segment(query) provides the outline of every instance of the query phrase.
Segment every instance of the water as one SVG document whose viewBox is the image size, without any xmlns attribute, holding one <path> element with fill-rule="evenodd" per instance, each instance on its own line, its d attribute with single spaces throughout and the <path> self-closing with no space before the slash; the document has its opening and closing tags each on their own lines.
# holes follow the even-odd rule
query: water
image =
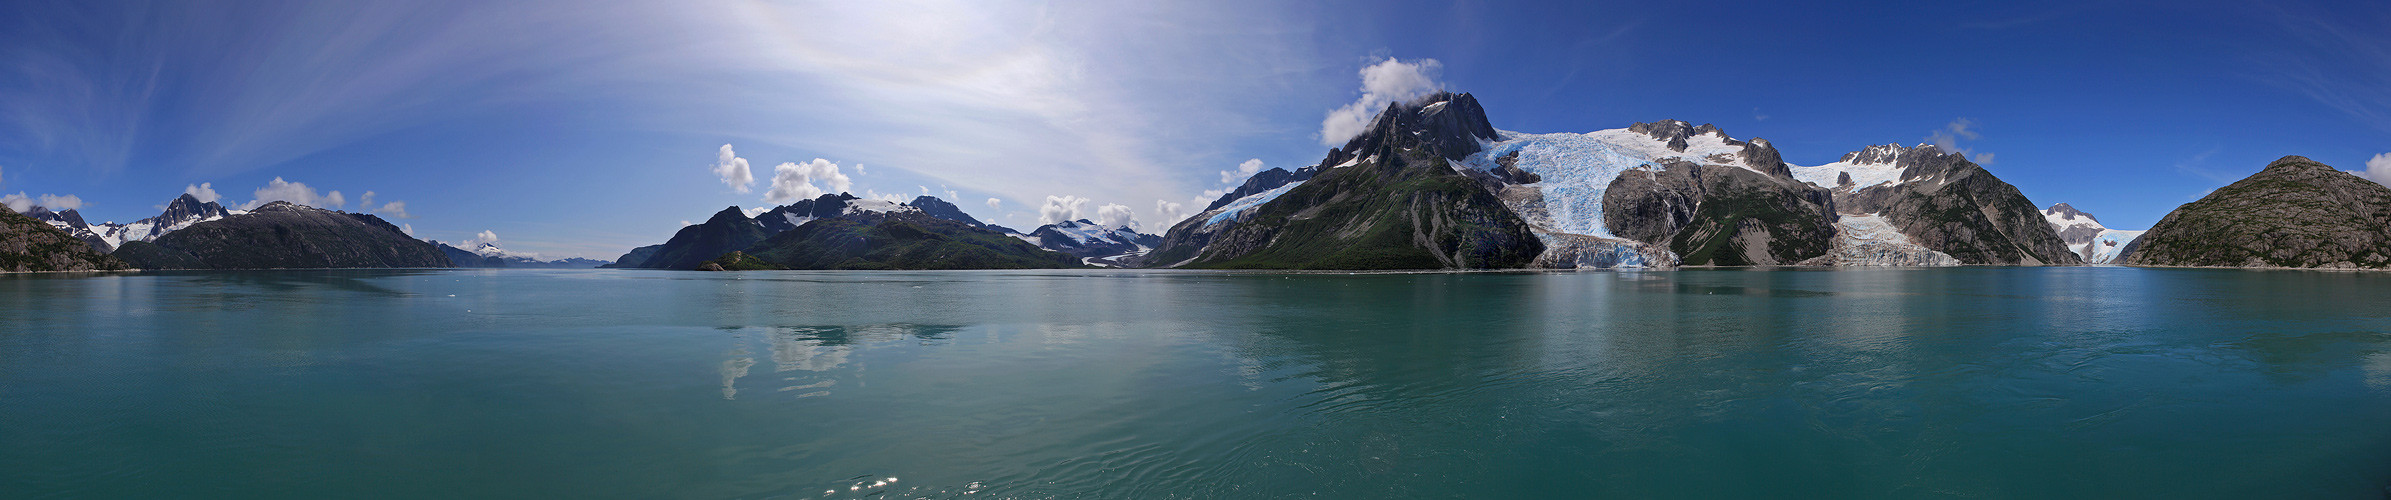
<svg viewBox="0 0 2391 500">
<path fill-rule="evenodd" d="M 646 271 L 328 271 L 0 277 L 0 498 L 2171 498 L 2383 498 L 2391 466 L 2391 274 L 2185 270 L 1962 268 L 1935 270 L 1598 272 L 1550 274 L 1292 275 L 1175 272 L 709 273 Z"/>
</svg>

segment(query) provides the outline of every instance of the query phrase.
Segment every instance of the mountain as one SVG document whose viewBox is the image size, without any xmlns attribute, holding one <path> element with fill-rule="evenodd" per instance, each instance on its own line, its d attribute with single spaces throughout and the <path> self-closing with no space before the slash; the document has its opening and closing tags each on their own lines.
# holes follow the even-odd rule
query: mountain
<svg viewBox="0 0 2391 500">
<path fill-rule="evenodd" d="M 2263 170 L 2172 211 L 2124 250 L 2127 265 L 2167 266 L 2391 269 L 2391 188 L 2300 156 L 2287 156 L 2270 163 Z"/>
<path fill-rule="evenodd" d="M 1832 198 L 1826 191 L 1793 178 L 1778 152 L 1766 140 L 1739 141 L 1713 125 L 1667 120 L 1587 133 L 1532 134 L 1504 132 L 1481 152 L 1462 160 L 1461 167 L 1531 225 L 1547 247 L 1535 265 L 1550 268 L 1671 267 L 1677 265 L 1786 265 L 1824 256 L 1834 243 Z"/>
<path fill-rule="evenodd" d="M 1121 259 L 1138 256 L 1161 244 L 1162 238 L 1157 235 L 1140 233 L 1126 226 L 1106 226 L 1083 219 L 1041 226 L 1030 233 L 1016 237 L 1043 248 L 1079 257 L 1093 263 L 1108 265 L 1119 265 Z"/>
<path fill-rule="evenodd" d="M 1377 115 L 1367 131 L 1328 153 L 1307 178 L 1234 198 L 1226 195 L 1205 211 L 1172 227 L 1155 250 L 1134 262 L 1148 266 L 1216 268 L 1351 269 L 1471 269 L 1523 267 L 1545 249 L 1528 224 L 1473 179 L 1456 170 L 1453 163 L 1480 151 L 1481 143 L 1498 137 L 1473 95 L 1440 92 L 1413 101 L 1393 103 Z"/>
<path fill-rule="evenodd" d="M 2089 264 L 2118 264 L 2126 248 L 2146 231 L 2109 229 L 2088 213 L 2083 212 L 2065 203 L 2060 203 L 2043 210 L 2043 214 L 2070 250 Z"/>
<path fill-rule="evenodd" d="M 744 249 L 764 239 L 771 234 L 757 220 L 748 218 L 738 206 L 732 206 L 717 213 L 703 223 L 684 227 L 654 252 L 653 256 L 629 267 L 693 270 L 706 261 L 732 251 Z"/>
<path fill-rule="evenodd" d="M 115 244 L 131 241 L 151 241 L 158 237 L 200 222 L 215 220 L 230 216 L 236 213 L 214 202 L 202 202 L 192 195 L 184 194 L 169 202 L 166 208 L 160 215 L 121 225 L 108 224 L 102 236 Z"/>
<path fill-rule="evenodd" d="M 118 256 L 143 269 L 284 269 L 307 268 L 414 268 L 453 267 L 453 262 L 434 245 L 408 236 L 399 228 L 371 214 L 353 214 L 276 201 L 250 212 L 193 224 L 150 241 L 130 241 L 118 250 Z"/>
<path fill-rule="evenodd" d="M 88 242 L 57 228 L 46 222 L 20 214 L 4 206 L 0 206 L 0 272 L 87 271 L 123 270 L 131 268 L 126 262 L 95 250 Z"/>
<path fill-rule="evenodd" d="M 433 239 L 432 243 L 450 259 L 454 267 L 465 268 L 500 268 L 507 267 L 505 261 L 501 258 L 483 255 L 475 252 L 462 249 Z"/>
<path fill-rule="evenodd" d="M 1965 265 L 2076 265 L 2084 260 L 2070 250 L 2038 208 L 2015 188 L 1958 153 L 1946 153 L 1930 145 L 1907 147 L 1890 144 L 1873 146 L 1845 155 L 1840 161 L 1820 166 L 1790 168 L 1794 177 L 1832 190 L 1832 205 L 1841 216 L 1879 216 L 1910 243 L 1948 256 Z"/>
<path fill-rule="evenodd" d="M 926 214 L 935 217 L 959 222 L 976 227 L 987 227 L 987 225 L 965 213 L 958 206 L 935 197 L 924 195 L 916 198 L 906 204 L 920 209 Z"/>
<path fill-rule="evenodd" d="M 638 268 L 645 267 L 644 263 L 653 258 L 655 254 L 663 248 L 664 244 L 658 244 L 634 248 L 611 263 L 597 266 L 601 268 Z"/>
<path fill-rule="evenodd" d="M 604 267 L 611 267 L 612 262 L 577 258 L 550 260 L 541 260 L 529 255 L 518 255 L 507 251 L 492 243 L 485 242 L 476 244 L 474 250 L 467 250 L 434 240 L 433 244 L 437 246 L 455 263 L 455 267 L 470 268 L 562 269 L 584 269 Z"/>
<path fill-rule="evenodd" d="M 906 269 L 929 270 L 966 269 L 1028 269 L 1081 267 L 1077 257 L 1045 250 L 1020 239 L 978 226 L 935 216 L 913 206 L 889 204 L 885 209 L 856 209 L 840 216 L 814 220 L 795 229 L 776 234 L 736 255 L 722 254 L 709 269 Z"/>
<path fill-rule="evenodd" d="M 102 253 L 108 253 L 114 250 L 115 244 L 103 236 L 104 227 L 95 228 L 87 223 L 76 210 L 52 211 L 42 206 L 32 206 L 22 215 L 45 223 L 85 243 L 95 251 Z"/>
<path fill-rule="evenodd" d="M 56 212 L 40 207 L 34 207 L 25 214 L 38 220 L 42 220 L 87 242 L 96 250 L 108 252 L 129 241 L 148 241 L 199 222 L 218 219 L 241 212 L 231 211 L 214 202 L 202 202 L 190 194 L 184 194 L 169 202 L 163 213 L 128 224 L 103 223 L 91 225 L 73 209 Z"/>
<path fill-rule="evenodd" d="M 765 228 L 767 235 L 793 229 L 815 219 L 834 217 L 844 213 L 850 202 L 859 198 L 847 193 L 826 194 L 812 200 L 800 200 L 795 203 L 775 208 L 757 217 L 756 221 Z"/>
</svg>

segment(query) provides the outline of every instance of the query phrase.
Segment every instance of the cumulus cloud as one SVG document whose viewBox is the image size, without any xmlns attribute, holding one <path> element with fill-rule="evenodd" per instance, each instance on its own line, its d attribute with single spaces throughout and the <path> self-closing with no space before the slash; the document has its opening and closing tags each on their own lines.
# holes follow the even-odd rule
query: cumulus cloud
<svg viewBox="0 0 2391 500">
<path fill-rule="evenodd" d="M 54 211 L 76 210 L 83 206 L 83 202 L 77 195 L 59 195 L 45 194 L 38 196 L 29 196 L 23 192 L 10 195 L 0 196 L 0 205 L 4 205 L 16 212 L 25 212 L 36 206 L 42 207 Z"/>
<path fill-rule="evenodd" d="M 1091 199 L 1068 195 L 1062 196 L 1048 195 L 1039 210 L 1039 223 L 1044 224 L 1051 224 L 1080 219 L 1085 207 Z"/>
<path fill-rule="evenodd" d="M 1407 62 L 1390 57 L 1384 61 L 1361 69 L 1358 73 L 1362 80 L 1361 96 L 1357 101 L 1329 112 L 1323 122 L 1320 137 L 1323 145 L 1340 146 L 1366 130 L 1371 119 L 1390 103 L 1416 98 L 1442 88 L 1434 77 L 1441 69 L 1441 63 L 1433 59 L 1423 59 Z"/>
<path fill-rule="evenodd" d="M 369 190 L 360 196 L 360 210 L 370 213 L 392 216 L 398 218 L 406 219 L 415 217 L 406 212 L 406 203 L 402 201 L 395 201 L 379 206 L 375 204 L 376 193 Z"/>
<path fill-rule="evenodd" d="M 411 237 L 415 235 L 415 231 L 412 229 L 411 224 L 404 224 L 401 229 L 403 233 L 408 235 Z"/>
<path fill-rule="evenodd" d="M 212 183 L 201 183 L 194 185 L 187 185 L 184 194 L 190 195 L 202 203 L 207 203 L 218 202 L 222 197 L 216 190 L 212 189 Z"/>
<path fill-rule="evenodd" d="M 866 175 L 865 165 L 859 163 L 854 165 L 856 175 Z"/>
<path fill-rule="evenodd" d="M 1002 200 L 994 197 L 986 199 L 986 205 L 990 207 L 993 210 L 1002 210 Z"/>
<path fill-rule="evenodd" d="M 1110 227 L 1120 227 L 1137 228 L 1139 224 L 1132 209 L 1124 205 L 1116 204 L 1106 204 L 1098 207 L 1095 223 Z"/>
<path fill-rule="evenodd" d="M 771 188 L 764 197 L 765 201 L 776 204 L 791 203 L 798 200 L 815 198 L 827 193 L 848 192 L 852 187 L 852 179 L 840 171 L 840 166 L 825 159 L 817 158 L 804 164 L 786 162 L 774 167 L 775 173 Z M 816 181 L 823 185 L 817 188 Z"/>
<path fill-rule="evenodd" d="M 2364 176 L 2380 183 L 2391 185 L 2391 153 L 2383 153 L 2372 157 L 2366 164 L 2367 169 Z"/>
<path fill-rule="evenodd" d="M 957 202 L 962 201 L 958 192 L 943 184 L 941 188 L 946 197 L 942 199 L 952 202 Z"/>
<path fill-rule="evenodd" d="M 717 162 L 712 169 L 713 173 L 720 178 L 722 182 L 733 188 L 735 192 L 744 194 L 750 191 L 754 179 L 748 160 L 736 156 L 732 145 L 726 144 L 719 149 Z"/>
<path fill-rule="evenodd" d="M 461 242 L 457 247 L 468 250 L 478 250 L 485 245 L 495 247 L 499 246 L 500 238 L 492 231 L 488 230 L 484 230 Z"/>
<path fill-rule="evenodd" d="M 1975 140 L 1981 137 L 1980 133 L 1972 129 L 1975 125 L 1972 120 L 1965 118 L 1957 118 L 1940 130 L 1933 131 L 1925 140 L 1944 153 L 1961 153 L 1966 157 L 1981 165 L 1991 165 L 1994 161 L 1994 153 L 1978 153 L 1969 148 L 1965 148 L 1959 145 L 1960 140 Z"/>
<path fill-rule="evenodd" d="M 253 209 L 275 201 L 283 201 L 320 208 L 338 209 L 346 205 L 345 197 L 337 190 L 319 194 L 316 190 L 303 183 L 288 182 L 277 176 L 266 186 L 253 191 L 254 200 L 243 205 L 242 210 Z"/>
<path fill-rule="evenodd" d="M 1220 172 L 1221 178 L 1221 182 L 1225 184 L 1233 183 L 1242 178 L 1251 176 L 1264 168 L 1264 163 L 1258 159 L 1249 159 L 1239 165 L 1234 172 L 1225 170 Z"/>
<path fill-rule="evenodd" d="M 1164 228 L 1173 225 L 1186 218 L 1186 214 L 1182 212 L 1184 205 L 1180 203 L 1175 203 L 1157 199 L 1156 204 L 1156 215 L 1162 220 Z"/>
</svg>

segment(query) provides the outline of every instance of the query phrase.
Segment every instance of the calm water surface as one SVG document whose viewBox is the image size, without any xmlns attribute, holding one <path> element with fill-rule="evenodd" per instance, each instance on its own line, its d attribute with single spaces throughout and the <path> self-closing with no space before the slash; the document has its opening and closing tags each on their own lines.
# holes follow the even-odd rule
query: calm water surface
<svg viewBox="0 0 2391 500">
<path fill-rule="evenodd" d="M 1174 272 L 708 273 L 645 271 L 345 271 L 197 273 L 102 277 L 0 276 L 0 498 L 2285 498 L 2381 499 L 2391 478 L 2391 274 L 2101 268 L 1705 272 L 1535 274 L 1291 275 Z"/>
</svg>

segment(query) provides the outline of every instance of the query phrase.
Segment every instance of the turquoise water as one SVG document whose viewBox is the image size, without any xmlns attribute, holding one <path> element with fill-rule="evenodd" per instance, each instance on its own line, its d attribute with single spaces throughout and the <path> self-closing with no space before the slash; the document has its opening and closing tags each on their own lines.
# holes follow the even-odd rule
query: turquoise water
<svg viewBox="0 0 2391 500">
<path fill-rule="evenodd" d="M 1152 272 L 699 273 L 654 271 L 321 271 L 161 274 L 109 277 L 0 275 L 0 498 L 2330 498 L 2381 499 L 2391 479 L 2391 274 L 2102 268 L 1961 268 L 1930 270 L 1600 272 L 1548 274 L 1297 275 Z"/>
</svg>

